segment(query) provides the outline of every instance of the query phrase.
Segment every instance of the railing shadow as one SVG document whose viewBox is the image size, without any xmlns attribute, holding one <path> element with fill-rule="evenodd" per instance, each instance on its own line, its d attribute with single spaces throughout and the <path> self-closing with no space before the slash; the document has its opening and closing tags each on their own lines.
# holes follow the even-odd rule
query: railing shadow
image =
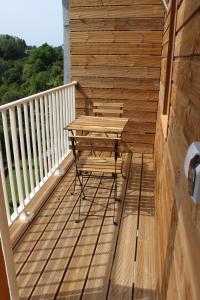
<svg viewBox="0 0 200 300">
<path fill-rule="evenodd" d="M 33 289 L 37 286 L 37 294 L 32 294 L 31 299 L 37 299 L 44 296 L 44 289 L 46 299 L 53 299 L 57 290 L 60 299 L 81 299 L 84 293 L 84 299 L 106 299 L 109 292 L 109 281 L 111 277 L 112 267 L 114 261 L 117 257 L 116 250 L 120 227 L 112 225 L 112 220 L 103 223 L 104 231 L 101 224 L 98 233 L 94 232 L 89 224 L 85 224 L 85 233 L 80 235 L 86 238 L 85 242 L 80 245 L 76 244 L 71 244 L 69 240 L 80 239 L 77 236 L 77 225 L 72 219 L 70 227 L 66 229 L 63 236 L 58 237 L 65 223 L 64 216 L 65 202 L 67 205 L 67 200 L 63 201 L 62 209 L 58 211 L 57 217 L 52 220 L 53 227 L 48 228 L 50 236 L 46 235 L 44 239 L 39 238 L 41 244 L 37 246 L 37 253 L 39 254 L 34 256 L 29 263 L 35 264 L 36 268 L 24 269 L 22 277 L 26 280 L 26 276 L 41 278 L 41 267 L 46 264 L 47 257 L 39 255 L 41 250 L 45 251 L 48 256 L 52 249 L 53 244 L 59 256 L 51 255 L 51 263 L 52 267 L 45 268 L 45 275 L 46 281 L 37 279 L 37 283 L 28 280 L 25 286 L 22 286 L 21 290 L 29 290 Z M 140 213 L 150 216 L 154 216 L 153 193 L 152 172 L 146 171 L 143 177 L 143 181 L 141 181 L 141 163 L 135 163 L 133 168 L 130 169 L 129 180 L 126 188 L 124 179 L 121 182 L 121 189 L 125 194 L 124 198 L 120 205 L 124 205 L 122 215 L 118 209 L 118 220 L 122 217 L 121 222 L 130 215 L 137 215 L 139 206 L 139 197 L 141 198 L 140 209 Z M 135 299 L 149 299 L 153 299 L 155 292 L 154 290 L 130 286 L 121 285 L 113 283 L 120 295 L 135 295 Z M 67 291 L 58 288 L 64 280 L 65 287 L 71 285 L 71 289 Z M 69 258 L 71 262 L 72 257 L 82 263 L 78 264 L 69 264 Z M 72 247 L 80 247 L 81 251 L 72 253 Z M 68 272 L 75 275 L 66 277 L 57 274 L 68 274 Z M 102 192 L 102 204 L 106 200 Z M 95 248 L 97 243 L 100 247 L 100 252 Z M 57 246 L 55 237 L 59 238 L 59 244 Z M 45 248 L 43 242 L 50 242 Z M 85 286 L 89 279 L 90 282 L 89 287 Z M 42 217 L 47 215 L 41 211 Z M 68 238 L 70 244 L 65 243 Z M 94 263 L 94 256 L 98 259 Z M 103 270 L 98 274 L 97 270 Z M 43 226 L 44 221 L 39 223 Z M 102 205 L 102 210 L 106 208 Z M 100 235 L 102 239 L 98 241 Z M 93 249 L 92 252 L 87 249 Z M 22 296 L 21 299 L 27 299 Z M 47 213 L 51 212 L 47 209 Z"/>
</svg>

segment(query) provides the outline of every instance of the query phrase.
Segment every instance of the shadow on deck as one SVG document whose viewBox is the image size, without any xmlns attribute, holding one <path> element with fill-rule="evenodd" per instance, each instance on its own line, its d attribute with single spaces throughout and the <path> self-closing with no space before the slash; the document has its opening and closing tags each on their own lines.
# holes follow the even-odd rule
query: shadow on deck
<svg viewBox="0 0 200 300">
<path fill-rule="evenodd" d="M 79 195 L 79 191 L 72 195 L 74 175 L 74 165 L 63 178 L 17 244 L 14 251 L 18 281 L 21 299 L 135 299 L 155 299 L 155 289 L 156 285 L 155 270 L 154 229 L 154 185 L 153 163 L 151 155 L 131 154 L 126 157 L 125 167 L 127 179 L 119 178 L 119 194 L 122 202 L 117 206 L 118 226 L 114 226 L 111 218 L 106 217 L 112 215 L 113 205 L 109 197 L 111 185 L 111 181 L 98 180 L 89 178 L 85 185 L 96 185 L 96 189 L 86 188 L 86 194 L 93 201 L 84 201 L 82 211 L 87 214 L 97 214 L 101 217 L 88 216 L 84 218 L 78 224 L 74 222 L 77 216 L 78 210 L 77 206 Z M 105 186 L 109 189 L 101 189 Z"/>
</svg>

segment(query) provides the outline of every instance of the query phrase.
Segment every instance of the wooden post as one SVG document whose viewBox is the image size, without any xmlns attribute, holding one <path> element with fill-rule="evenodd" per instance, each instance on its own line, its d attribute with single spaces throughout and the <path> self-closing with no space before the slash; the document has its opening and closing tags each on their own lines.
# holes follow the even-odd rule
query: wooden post
<svg viewBox="0 0 200 300">
<path fill-rule="evenodd" d="M 2 298 L 2 299 L 7 300 L 9 300 L 10 299 L 9 292 L 8 282 L 7 279 L 5 266 L 3 254 L 2 250 L 1 241 L 0 243 L 0 294 Z"/>
<path fill-rule="evenodd" d="M 0 298 L 2 299 L 6 299 L 8 298 L 4 298 L 2 293 L 5 293 L 6 296 L 9 291 L 10 296 L 11 297 L 7 299 L 16 300 L 19 300 L 19 294 L 16 276 L 14 261 L 10 237 L 10 234 L 8 225 L 6 212 L 3 192 L 2 185 L 1 176 L 0 178 L 0 226 L 1 246 L 0 261 L 2 262 L 3 266 L 4 267 L 0 269 L 1 270 L 3 274 L 1 274 L 0 279 L 1 283 L 0 288 Z M 5 276 L 7 277 L 5 280 Z M 1 289 L 2 287 L 3 291 Z"/>
</svg>

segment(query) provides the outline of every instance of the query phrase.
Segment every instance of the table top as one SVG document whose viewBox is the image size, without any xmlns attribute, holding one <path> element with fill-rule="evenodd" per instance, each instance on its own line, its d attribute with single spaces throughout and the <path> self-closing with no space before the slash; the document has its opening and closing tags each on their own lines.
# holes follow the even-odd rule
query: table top
<svg viewBox="0 0 200 300">
<path fill-rule="evenodd" d="M 128 118 L 110 117 L 106 117 L 86 116 L 80 116 L 72 122 L 67 126 L 63 129 L 70 130 L 78 130 L 90 132 L 95 132 L 114 133 L 121 134 L 125 126 L 128 121 Z"/>
</svg>

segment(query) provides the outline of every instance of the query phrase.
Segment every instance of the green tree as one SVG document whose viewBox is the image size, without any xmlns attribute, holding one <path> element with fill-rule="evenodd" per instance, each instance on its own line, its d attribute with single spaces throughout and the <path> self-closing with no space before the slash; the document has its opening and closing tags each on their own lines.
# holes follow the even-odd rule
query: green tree
<svg viewBox="0 0 200 300">
<path fill-rule="evenodd" d="M 26 45 L 25 41 L 19 38 L 10 36 L 11 35 L 0 35 L 0 57 L 6 59 L 17 59 L 21 58 L 25 56 L 25 50 L 27 46 Z"/>
</svg>

